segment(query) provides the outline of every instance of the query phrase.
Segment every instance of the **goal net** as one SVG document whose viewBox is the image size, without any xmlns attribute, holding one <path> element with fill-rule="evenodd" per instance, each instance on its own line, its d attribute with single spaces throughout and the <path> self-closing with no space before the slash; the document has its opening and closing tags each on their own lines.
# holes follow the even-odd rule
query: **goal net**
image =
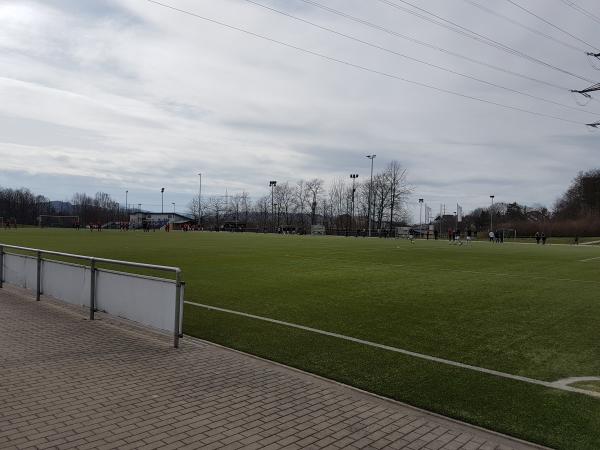
<svg viewBox="0 0 600 450">
<path fill-rule="evenodd" d="M 410 234 L 410 227 L 396 227 L 395 230 L 395 236 L 397 239 L 408 238 Z"/>
<path fill-rule="evenodd" d="M 48 215 L 39 215 L 38 218 L 38 224 L 40 228 L 52 227 L 59 228 L 71 228 L 76 227 L 79 223 L 79 216 L 70 216 Z"/>
<path fill-rule="evenodd" d="M 326 233 L 325 226 L 323 225 L 312 225 L 311 228 L 311 235 L 325 235 Z"/>
<path fill-rule="evenodd" d="M 501 229 L 497 232 L 502 233 L 504 241 L 505 240 L 512 239 L 512 240 L 516 239 L 517 235 L 517 230 L 515 229 L 508 229 L 504 228 L 506 229 Z"/>
</svg>

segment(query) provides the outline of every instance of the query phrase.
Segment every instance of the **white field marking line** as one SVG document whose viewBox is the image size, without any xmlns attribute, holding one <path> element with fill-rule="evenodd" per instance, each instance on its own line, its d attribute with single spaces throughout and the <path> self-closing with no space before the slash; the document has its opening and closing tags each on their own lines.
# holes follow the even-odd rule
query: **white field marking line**
<svg viewBox="0 0 600 450">
<path fill-rule="evenodd" d="M 555 389 L 583 394 L 600 398 L 600 393 L 567 386 L 553 382 L 548 382 L 523 376 L 516 375 L 463 363 L 399 348 L 340 334 L 270 318 L 199 303 L 184 301 L 185 304 L 240 316 L 263 321 L 271 323 L 340 339 L 409 356 L 443 364 L 499 377 Z"/>
<path fill-rule="evenodd" d="M 600 259 L 600 256 L 596 257 L 594 257 L 581 260 L 578 260 L 578 262 L 585 262 L 583 263 L 595 260 Z"/>
<path fill-rule="evenodd" d="M 588 245 L 599 244 L 600 242 L 600 240 L 595 240 L 597 241 L 591 241 L 580 243 L 580 245 Z"/>
<path fill-rule="evenodd" d="M 596 381 L 600 382 L 600 377 L 596 376 L 591 376 L 589 377 L 573 377 L 559 380 L 555 382 L 554 383 L 558 385 L 570 385 L 577 382 L 581 382 Z"/>
<path fill-rule="evenodd" d="M 421 272 L 429 270 L 436 271 L 443 271 L 459 273 L 484 275 L 488 276 L 507 277 L 536 280 L 544 280 L 566 282 L 600 284 L 600 281 L 594 280 L 585 280 L 565 278 L 557 278 L 538 276 L 528 276 L 506 273 L 499 273 L 465 270 L 463 269 L 459 270 L 436 266 L 419 266 L 404 264 L 396 264 L 371 261 L 369 264 L 396 267 L 404 267 L 410 270 Z M 309 256 L 292 256 L 286 255 L 293 259 L 316 259 L 321 260 L 321 258 Z M 328 260 L 338 263 L 348 263 L 348 261 L 328 258 Z M 355 268 L 355 266 L 347 266 L 350 267 Z"/>
</svg>

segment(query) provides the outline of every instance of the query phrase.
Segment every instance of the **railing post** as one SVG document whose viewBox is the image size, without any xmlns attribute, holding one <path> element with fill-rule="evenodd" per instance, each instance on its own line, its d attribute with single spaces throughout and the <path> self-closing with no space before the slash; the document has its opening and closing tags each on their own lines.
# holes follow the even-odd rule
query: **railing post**
<svg viewBox="0 0 600 450">
<path fill-rule="evenodd" d="M 37 251 L 37 276 L 36 297 L 36 301 L 40 301 L 41 289 L 41 270 L 42 262 L 41 251 Z"/>
<path fill-rule="evenodd" d="M 4 264 L 4 248 L 1 244 L 0 246 L 0 288 L 4 287 L 3 286 L 3 282 L 4 274 L 3 270 Z"/>
<path fill-rule="evenodd" d="M 183 339 L 183 313 L 184 305 L 185 289 L 186 285 L 185 281 L 181 281 L 180 286 L 181 284 L 180 293 L 180 305 L 179 312 L 180 310 L 179 323 L 179 337 Z"/>
<path fill-rule="evenodd" d="M 95 299 L 96 289 L 95 285 L 96 279 L 96 262 L 94 258 L 92 258 L 90 264 L 90 307 L 89 305 L 90 313 L 89 320 L 94 320 L 95 308 Z"/>
<path fill-rule="evenodd" d="M 180 302 L 181 282 L 181 278 L 180 271 L 176 270 L 176 283 L 175 304 L 174 339 L 174 348 L 178 348 L 179 344 L 180 320 L 179 321 L 180 313 Z"/>
</svg>

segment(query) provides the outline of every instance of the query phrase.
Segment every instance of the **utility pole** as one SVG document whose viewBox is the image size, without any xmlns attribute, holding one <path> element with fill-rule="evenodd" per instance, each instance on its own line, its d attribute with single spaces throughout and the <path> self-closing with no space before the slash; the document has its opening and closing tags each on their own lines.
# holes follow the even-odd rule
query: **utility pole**
<svg viewBox="0 0 600 450">
<path fill-rule="evenodd" d="M 175 202 L 171 202 L 173 206 L 173 212 L 175 215 L 176 211 L 176 206 Z"/>
<path fill-rule="evenodd" d="M 596 83 L 596 84 L 590 86 L 584 89 L 580 90 L 571 90 L 572 93 L 577 93 L 589 99 L 593 98 L 590 94 L 591 92 L 600 91 L 600 83 Z"/>
<path fill-rule="evenodd" d="M 126 205 L 125 209 L 125 213 L 128 218 L 128 190 L 126 190 L 126 201 L 125 205 Z"/>
<path fill-rule="evenodd" d="M 356 188 L 355 185 L 356 179 L 357 179 L 359 175 L 357 174 L 350 174 L 350 178 L 352 179 L 352 188 L 351 209 L 351 222 L 350 227 L 352 230 L 354 219 L 354 215 L 355 195 Z"/>
<path fill-rule="evenodd" d="M 585 124 L 589 127 L 597 129 L 600 127 L 600 121 L 597 121 L 597 122 Z"/>
<path fill-rule="evenodd" d="M 493 211 L 494 201 L 495 195 L 490 195 L 491 200 L 490 217 L 490 231 L 493 231 Z"/>
<path fill-rule="evenodd" d="M 422 238 L 422 207 L 424 199 L 423 198 L 419 198 L 418 201 L 419 201 L 420 209 L 420 217 L 419 234 L 419 238 Z"/>
<path fill-rule="evenodd" d="M 164 193 L 165 187 L 161 188 L 161 214 L 164 214 Z"/>
<path fill-rule="evenodd" d="M 199 183 L 198 202 L 198 209 L 199 207 L 198 214 L 198 226 L 201 227 L 202 221 L 202 214 L 201 209 L 202 211 L 201 203 L 202 183 L 202 175 L 203 174 L 199 173 Z"/>
<path fill-rule="evenodd" d="M 371 160 L 371 168 L 370 183 L 368 201 L 369 201 L 368 208 L 368 236 L 371 237 L 372 222 L 371 211 L 372 194 L 373 186 L 373 161 L 377 155 L 373 154 L 371 155 L 367 155 L 366 157 Z"/>
<path fill-rule="evenodd" d="M 272 209 L 271 214 L 272 232 L 276 231 L 275 230 L 274 211 L 274 189 L 277 183 L 277 181 L 273 180 L 269 182 L 269 186 L 271 187 L 271 203 Z"/>
</svg>

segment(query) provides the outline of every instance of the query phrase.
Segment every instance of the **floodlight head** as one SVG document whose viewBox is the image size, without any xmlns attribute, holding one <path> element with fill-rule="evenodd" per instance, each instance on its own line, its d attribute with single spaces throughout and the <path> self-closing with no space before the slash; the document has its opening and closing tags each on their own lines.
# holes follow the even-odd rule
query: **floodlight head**
<svg viewBox="0 0 600 450">
<path fill-rule="evenodd" d="M 370 155 L 366 155 L 367 158 L 371 159 L 371 160 L 375 158 L 377 156 L 374 154 Z"/>
<path fill-rule="evenodd" d="M 164 193 L 165 188 L 163 188 L 165 187 L 161 188 L 161 193 Z"/>
<path fill-rule="evenodd" d="M 423 198 L 419 198 L 421 199 L 418 199 L 419 203 L 423 203 L 424 199 Z"/>
<path fill-rule="evenodd" d="M 277 182 L 278 181 L 273 180 L 269 182 L 269 186 L 271 187 L 276 186 Z"/>
</svg>

